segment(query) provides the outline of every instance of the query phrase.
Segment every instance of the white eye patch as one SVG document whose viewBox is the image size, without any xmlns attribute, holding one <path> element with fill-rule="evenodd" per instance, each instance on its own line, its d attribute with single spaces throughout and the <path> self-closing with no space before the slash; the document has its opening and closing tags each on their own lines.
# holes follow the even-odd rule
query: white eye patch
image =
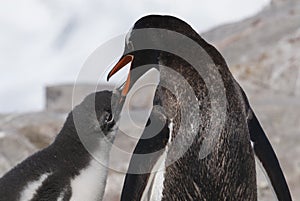
<svg viewBox="0 0 300 201">
<path fill-rule="evenodd" d="M 126 35 L 125 39 L 126 45 L 129 45 L 130 41 L 129 40 L 131 36 L 133 28 L 133 26 Z"/>
</svg>

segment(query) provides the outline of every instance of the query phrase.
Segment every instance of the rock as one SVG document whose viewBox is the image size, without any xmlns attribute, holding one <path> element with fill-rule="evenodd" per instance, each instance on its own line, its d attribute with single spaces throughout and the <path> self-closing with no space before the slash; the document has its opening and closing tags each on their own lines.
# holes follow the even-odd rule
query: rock
<svg viewBox="0 0 300 201">
<path fill-rule="evenodd" d="M 106 89 L 111 90 L 115 87 L 111 85 L 100 84 L 102 85 L 100 87 L 95 84 L 87 84 L 81 83 L 83 84 L 75 83 L 77 84 L 73 84 L 55 85 L 46 87 L 46 109 L 50 111 L 57 112 L 62 112 L 66 113 L 72 110 L 73 106 L 75 106 L 79 104 L 87 95 L 98 90 L 104 90 Z"/>
<path fill-rule="evenodd" d="M 7 134 L 7 136 L 1 138 L 0 141 L 0 177 L 6 172 L 14 166 L 36 151 L 37 150 L 24 136 L 20 136 L 16 134 Z"/>
<path fill-rule="evenodd" d="M 37 112 L 39 113 L 15 114 L 5 115 L 1 115 L 0 120 L 0 175 L 2 175 L 12 167 L 23 160 L 27 157 L 32 154 L 38 150 L 43 148 L 47 146 L 51 143 L 62 126 L 66 114 L 60 114 L 48 112 Z"/>
<path fill-rule="evenodd" d="M 266 89 L 285 95 L 300 95 L 300 57 L 297 51 L 300 47 L 300 3 L 299 1 L 288 0 L 290 1 L 283 1 L 279 4 L 268 6 L 255 16 L 236 23 L 221 26 L 214 29 L 203 34 L 203 37 L 215 45 L 220 51 L 225 58 L 236 78 L 245 86 L 251 84 L 255 86 L 257 90 Z"/>
</svg>

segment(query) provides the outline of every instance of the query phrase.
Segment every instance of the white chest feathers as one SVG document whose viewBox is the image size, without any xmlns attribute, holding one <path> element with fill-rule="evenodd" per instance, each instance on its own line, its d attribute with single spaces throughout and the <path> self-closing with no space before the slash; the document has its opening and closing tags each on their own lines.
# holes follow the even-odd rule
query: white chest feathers
<svg viewBox="0 0 300 201">
<path fill-rule="evenodd" d="M 97 201 L 102 200 L 106 184 L 107 172 L 107 167 L 104 166 L 95 160 L 92 160 L 87 168 L 84 169 L 80 171 L 80 174 L 73 179 L 72 178 L 71 183 L 72 195 L 70 201 Z"/>
</svg>

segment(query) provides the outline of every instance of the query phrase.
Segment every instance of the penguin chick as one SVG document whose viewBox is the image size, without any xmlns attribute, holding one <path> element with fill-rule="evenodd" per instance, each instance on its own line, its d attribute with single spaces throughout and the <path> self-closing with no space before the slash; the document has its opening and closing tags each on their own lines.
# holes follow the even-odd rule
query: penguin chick
<svg viewBox="0 0 300 201">
<path fill-rule="evenodd" d="M 47 201 L 52 200 L 69 201 L 97 201 L 102 200 L 105 189 L 110 150 L 117 131 L 117 124 L 119 112 L 117 106 L 114 101 L 118 95 L 108 91 L 102 91 L 93 93 L 86 97 L 82 103 L 76 107 L 69 114 L 61 130 L 58 134 L 53 143 L 44 149 L 34 154 L 26 159 L 4 175 L 0 180 L 0 201 Z"/>
</svg>

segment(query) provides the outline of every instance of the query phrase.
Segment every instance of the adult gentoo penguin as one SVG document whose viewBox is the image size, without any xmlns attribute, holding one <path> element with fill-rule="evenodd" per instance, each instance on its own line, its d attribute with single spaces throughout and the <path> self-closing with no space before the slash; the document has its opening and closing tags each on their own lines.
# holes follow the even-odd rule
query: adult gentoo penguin
<svg viewBox="0 0 300 201">
<path fill-rule="evenodd" d="M 114 108 L 113 98 L 118 95 L 108 91 L 102 91 L 93 93 L 86 97 L 82 103 L 76 107 L 69 114 L 61 130 L 51 145 L 29 157 L 4 175 L 0 180 L 0 201 L 48 201 L 52 200 L 65 201 L 97 201 L 102 200 L 106 183 L 107 173 L 107 165 L 109 158 L 109 152 L 117 131 L 116 126 L 118 119 L 119 112 L 118 107 Z M 90 154 L 95 154 L 102 158 L 95 158 Z"/>
<path fill-rule="evenodd" d="M 165 149 L 167 153 L 163 163 L 165 167 L 162 173 L 144 173 L 137 175 L 130 171 L 126 177 L 122 194 L 122 200 L 251 200 L 257 200 L 257 192 L 254 153 L 265 168 L 278 199 L 282 201 L 292 200 L 287 184 L 274 151 L 248 102 L 246 95 L 242 89 L 232 76 L 222 55 L 211 45 L 201 38 L 193 28 L 180 19 L 170 16 L 149 15 L 139 19 L 128 34 L 126 40 L 124 53 L 121 59 L 109 73 L 108 78 L 112 76 L 127 63 L 132 62 L 127 80 L 122 92 L 124 97 L 137 79 L 151 68 L 160 69 L 160 86 L 158 86 L 154 100 L 154 104 L 160 105 L 173 126 Z M 133 153 L 140 153 L 141 146 L 146 147 L 148 152 L 152 152 L 159 147 L 163 147 L 164 143 L 158 143 L 154 140 L 148 139 L 147 146 L 142 139 Z M 146 169 L 154 166 L 158 159 L 145 161 L 144 164 L 132 157 L 130 166 L 142 168 L 146 165 Z M 175 161 L 168 163 L 168 159 L 173 157 L 180 149 L 179 144 L 187 145 L 186 141 L 190 143 L 186 151 Z M 192 89 L 194 94 L 185 93 L 187 86 L 171 75 L 171 70 L 180 74 Z M 191 104 L 192 95 L 196 96 L 197 105 L 195 110 L 183 114 L 180 110 Z M 180 130 L 182 120 L 187 120 L 183 130 Z M 197 130 L 195 135 L 191 135 L 195 126 Z M 173 91 L 164 86 L 173 86 Z M 222 99 L 227 101 L 222 105 Z"/>
</svg>

